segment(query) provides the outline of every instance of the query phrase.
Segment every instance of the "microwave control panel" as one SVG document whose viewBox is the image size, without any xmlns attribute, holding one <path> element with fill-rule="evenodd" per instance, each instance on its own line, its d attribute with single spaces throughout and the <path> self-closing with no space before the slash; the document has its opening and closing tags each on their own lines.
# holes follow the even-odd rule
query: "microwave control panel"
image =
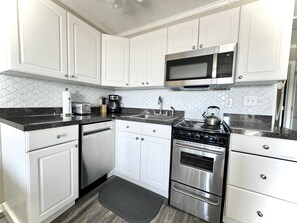
<svg viewBox="0 0 297 223">
<path fill-rule="evenodd" d="M 218 55 L 217 62 L 217 77 L 220 78 L 228 77 L 232 77 L 233 65 L 234 52 L 227 52 L 223 53 L 219 53 Z"/>
</svg>

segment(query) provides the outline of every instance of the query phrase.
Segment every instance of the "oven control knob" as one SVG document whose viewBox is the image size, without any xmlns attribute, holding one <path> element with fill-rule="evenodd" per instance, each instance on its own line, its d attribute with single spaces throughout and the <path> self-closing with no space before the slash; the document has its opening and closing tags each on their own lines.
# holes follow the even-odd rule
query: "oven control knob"
<svg viewBox="0 0 297 223">
<path fill-rule="evenodd" d="M 214 137 L 208 137 L 208 141 L 211 142 L 215 142 L 216 140 L 216 138 Z"/>
<path fill-rule="evenodd" d="M 193 135 L 191 133 L 187 133 L 187 137 L 191 138 L 190 137 Z"/>
<path fill-rule="evenodd" d="M 199 134 L 195 134 L 194 137 L 194 138 L 198 140 L 199 138 L 200 140 L 200 135 Z"/>
</svg>

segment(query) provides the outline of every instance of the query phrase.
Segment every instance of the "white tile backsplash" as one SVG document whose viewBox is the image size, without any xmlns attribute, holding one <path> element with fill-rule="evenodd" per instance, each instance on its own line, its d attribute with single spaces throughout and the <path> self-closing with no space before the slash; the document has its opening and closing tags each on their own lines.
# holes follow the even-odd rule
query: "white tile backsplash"
<svg viewBox="0 0 297 223">
<path fill-rule="evenodd" d="M 209 105 L 215 105 L 221 108 L 221 113 L 259 114 L 264 115 L 274 115 L 276 97 L 275 95 L 276 85 L 266 85 L 264 86 L 246 86 L 234 87 L 230 90 L 222 91 L 173 91 L 165 89 L 151 90 L 116 90 L 116 94 L 122 95 L 122 101 L 125 107 L 134 107 L 155 109 L 159 109 L 158 101 L 158 97 L 162 95 L 164 104 L 163 109 L 170 109 L 171 105 L 177 110 L 185 110 L 185 117 L 199 119 L 201 119 L 201 115 Z M 249 107 L 244 107 L 243 100 L 244 96 L 257 96 L 257 106 Z M 232 108 L 226 107 L 226 99 L 232 99 Z"/>
<path fill-rule="evenodd" d="M 276 85 L 254 86 L 246 86 L 234 87 L 230 90 L 226 91 L 173 91 L 165 89 L 127 90 L 110 90 L 97 87 L 86 86 L 55 81 L 44 80 L 32 78 L 4 75 L 0 75 L 0 107 L 62 107 L 62 91 L 67 87 L 72 94 L 73 101 L 82 101 L 89 102 L 94 106 L 98 106 L 100 97 L 115 93 L 122 96 L 122 101 L 125 107 L 143 108 L 158 109 L 158 97 L 162 95 L 164 103 L 163 108 L 169 110 L 171 105 L 177 110 L 184 110 L 187 118 L 201 118 L 201 115 L 206 108 L 211 105 L 216 105 L 221 108 L 221 112 L 247 114 L 251 114 L 274 115 L 276 97 L 275 94 Z M 257 106 L 249 107 L 244 107 L 243 100 L 244 96 L 257 96 L 258 102 Z M 227 98 L 232 99 L 232 108 L 225 107 Z"/>
<path fill-rule="evenodd" d="M 99 106 L 99 98 L 102 96 L 108 96 L 108 94 L 114 93 L 114 90 L 103 89 L 98 87 L 84 86 L 82 85 L 72 84 L 56 81 L 43 80 L 39 79 L 6 75 L 0 74 L 0 107 L 4 108 L 5 107 L 62 107 L 62 91 L 68 88 L 72 95 L 72 101 L 82 101 L 91 103 L 92 106 Z"/>
</svg>

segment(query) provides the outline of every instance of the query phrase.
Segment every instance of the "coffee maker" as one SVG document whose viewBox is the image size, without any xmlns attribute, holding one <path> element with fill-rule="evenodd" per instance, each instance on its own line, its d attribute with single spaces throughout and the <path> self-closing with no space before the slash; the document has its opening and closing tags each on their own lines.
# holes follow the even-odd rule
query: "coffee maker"
<svg viewBox="0 0 297 223">
<path fill-rule="evenodd" d="M 121 112 L 121 108 L 120 97 L 119 95 L 109 95 L 109 99 L 108 110 L 109 113 L 119 113 Z"/>
</svg>

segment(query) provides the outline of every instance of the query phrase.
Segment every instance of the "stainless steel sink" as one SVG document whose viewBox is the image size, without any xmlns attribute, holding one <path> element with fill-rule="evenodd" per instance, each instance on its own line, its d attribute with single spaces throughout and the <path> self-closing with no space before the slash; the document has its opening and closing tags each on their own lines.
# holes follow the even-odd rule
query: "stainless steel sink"
<svg viewBox="0 0 297 223">
<path fill-rule="evenodd" d="M 173 120 L 179 117 L 174 117 L 166 115 L 152 114 L 138 114 L 136 115 L 131 115 L 130 117 L 143 119 L 152 120 L 162 120 L 166 121 Z"/>
</svg>

